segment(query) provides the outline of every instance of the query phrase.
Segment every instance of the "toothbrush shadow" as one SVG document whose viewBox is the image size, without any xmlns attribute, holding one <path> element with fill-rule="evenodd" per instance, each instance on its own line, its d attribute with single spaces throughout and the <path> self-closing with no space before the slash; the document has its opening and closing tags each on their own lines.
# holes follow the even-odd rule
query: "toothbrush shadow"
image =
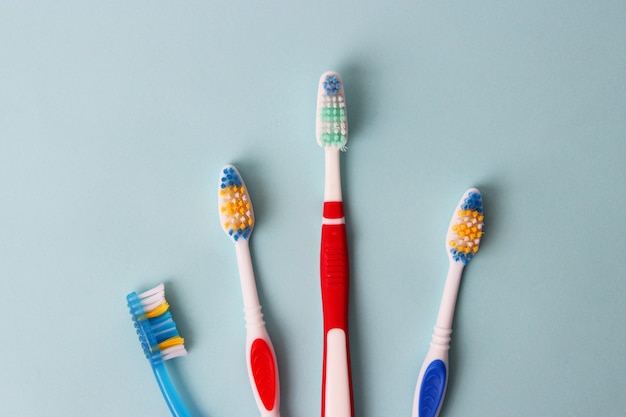
<svg viewBox="0 0 626 417">
<path fill-rule="evenodd" d="M 374 84 L 368 73 L 363 69 L 368 67 L 351 64 L 341 68 L 337 71 L 341 74 L 344 81 L 346 92 L 346 105 L 348 120 L 348 130 L 349 134 L 348 147 L 350 147 L 350 142 L 354 137 L 367 129 L 366 124 L 373 119 L 373 115 L 379 110 L 371 105 L 377 101 L 367 95 L 373 90 L 369 87 Z"/>
<path fill-rule="evenodd" d="M 361 327 L 358 319 L 360 310 L 358 297 L 354 296 L 359 286 L 358 278 L 353 278 L 361 276 L 358 267 L 361 263 L 356 261 L 358 253 L 354 250 L 356 246 L 353 242 L 355 242 L 357 237 L 350 226 L 350 208 L 348 203 L 344 203 L 344 208 L 346 215 L 346 230 L 348 243 L 349 263 L 350 276 L 349 287 L 349 349 L 350 365 L 352 381 L 352 388 L 354 415 L 362 415 L 361 408 L 366 409 L 370 409 L 366 392 L 366 386 L 361 382 L 366 380 L 363 371 L 364 367 L 362 348 L 365 344 L 365 340 L 360 331 Z"/>
</svg>

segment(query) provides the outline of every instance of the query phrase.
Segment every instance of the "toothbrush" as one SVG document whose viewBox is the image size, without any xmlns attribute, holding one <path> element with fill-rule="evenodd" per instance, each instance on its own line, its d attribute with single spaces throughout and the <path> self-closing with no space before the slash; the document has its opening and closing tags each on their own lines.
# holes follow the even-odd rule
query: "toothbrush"
<svg viewBox="0 0 626 417">
<path fill-rule="evenodd" d="M 441 303 L 429 350 L 423 363 L 419 374 L 413 404 L 413 417 L 438 417 L 441 408 L 447 387 L 449 367 L 448 362 L 448 352 L 450 345 L 452 326 L 456 300 L 464 267 L 468 264 L 477 252 L 483 232 L 483 207 L 482 196 L 479 190 L 474 187 L 465 192 L 454 213 L 446 236 L 446 248 L 449 259 L 449 269 Z"/>
<path fill-rule="evenodd" d="M 257 405 L 262 417 L 280 417 L 279 406 L 280 393 L 277 363 L 273 346 L 265 326 L 257 292 L 249 247 L 249 239 L 254 226 L 254 213 L 247 189 L 240 174 L 234 166 L 226 165 L 221 171 L 219 183 L 219 216 L 224 231 L 234 243 L 235 247 L 243 295 L 244 311 L 247 332 L 246 339 L 246 359 L 249 379 Z"/>
<path fill-rule="evenodd" d="M 127 295 L 127 302 L 140 341 L 145 354 L 151 365 L 159 387 L 172 415 L 176 417 L 189 417 L 189 414 L 177 393 L 168 375 L 164 362 L 175 357 L 188 355 L 184 345 L 184 340 L 179 334 L 169 309 L 169 305 L 165 299 L 164 284 L 160 284 L 156 287 L 140 294 L 133 292 Z"/>
<path fill-rule="evenodd" d="M 317 102 L 316 138 L 318 145 L 324 149 L 325 157 L 325 179 L 320 258 L 321 288 L 323 311 L 324 333 L 324 349 L 322 379 L 322 417 L 349 417 L 354 415 L 348 331 L 349 269 L 347 239 L 341 187 L 340 164 L 340 151 L 345 151 L 348 137 L 348 130 L 344 86 L 339 73 L 330 71 L 323 74 L 319 82 Z"/>
</svg>

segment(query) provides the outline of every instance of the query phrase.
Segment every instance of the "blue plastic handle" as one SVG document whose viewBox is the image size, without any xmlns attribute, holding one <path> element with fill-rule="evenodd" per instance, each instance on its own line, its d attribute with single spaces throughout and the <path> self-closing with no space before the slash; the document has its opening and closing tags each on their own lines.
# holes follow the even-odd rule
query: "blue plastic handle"
<svg viewBox="0 0 626 417">
<path fill-rule="evenodd" d="M 160 389 L 173 417 L 190 417 L 189 413 L 186 409 L 182 401 L 175 390 L 167 372 L 164 362 L 161 361 L 159 364 L 153 364 L 152 368 Z"/>
</svg>

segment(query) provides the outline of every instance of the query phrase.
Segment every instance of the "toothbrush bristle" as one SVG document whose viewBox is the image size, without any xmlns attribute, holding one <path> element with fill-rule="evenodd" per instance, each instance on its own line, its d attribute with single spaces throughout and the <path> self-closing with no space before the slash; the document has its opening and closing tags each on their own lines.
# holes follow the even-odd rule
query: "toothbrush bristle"
<svg viewBox="0 0 626 417">
<path fill-rule="evenodd" d="M 460 204 L 451 223 L 449 232 L 447 245 L 453 260 L 467 265 L 478 251 L 483 233 L 483 219 L 484 221 L 482 195 L 476 189 L 469 191 Z"/>
<path fill-rule="evenodd" d="M 140 342 L 147 358 L 152 361 L 167 360 L 187 354 L 184 344 L 184 339 L 180 336 L 170 311 L 168 302 L 165 300 L 164 285 L 160 285 L 139 295 L 135 292 L 128 295 L 127 300 Z"/>
<path fill-rule="evenodd" d="M 246 240 L 250 237 L 254 224 L 254 215 L 252 206 L 247 189 L 239 173 L 234 166 L 229 165 L 224 168 L 220 177 L 219 202 L 219 213 L 222 226 L 227 235 L 236 242 L 242 239 Z"/>
<path fill-rule="evenodd" d="M 348 128 L 345 97 L 343 83 L 339 74 L 332 72 L 327 72 L 321 76 L 318 91 L 316 135 L 318 144 L 322 147 L 330 147 L 345 150 L 348 138 Z"/>
</svg>

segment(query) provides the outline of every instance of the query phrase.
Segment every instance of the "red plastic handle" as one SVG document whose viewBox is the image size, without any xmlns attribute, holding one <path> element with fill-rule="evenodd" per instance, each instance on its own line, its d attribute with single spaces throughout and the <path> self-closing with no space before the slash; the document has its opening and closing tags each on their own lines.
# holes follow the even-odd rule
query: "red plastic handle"
<svg viewBox="0 0 626 417">
<path fill-rule="evenodd" d="M 344 216 L 342 202 L 324 202 L 324 218 L 341 220 L 336 224 L 322 224 L 320 263 L 322 303 L 324 327 L 324 350 L 322 384 L 322 417 L 324 417 L 326 398 L 325 399 L 327 370 L 327 334 L 332 329 L 342 329 L 346 336 L 346 348 L 351 410 L 351 415 L 354 416 L 354 410 L 352 398 L 352 382 L 350 368 L 350 362 L 348 330 L 349 271 L 348 248 L 345 223 L 342 222 Z"/>
<path fill-rule="evenodd" d="M 349 269 L 346 232 L 345 224 L 323 224 L 322 229 L 320 267 L 324 325 L 325 333 L 333 328 L 340 328 L 347 332 L 348 326 Z"/>
</svg>

